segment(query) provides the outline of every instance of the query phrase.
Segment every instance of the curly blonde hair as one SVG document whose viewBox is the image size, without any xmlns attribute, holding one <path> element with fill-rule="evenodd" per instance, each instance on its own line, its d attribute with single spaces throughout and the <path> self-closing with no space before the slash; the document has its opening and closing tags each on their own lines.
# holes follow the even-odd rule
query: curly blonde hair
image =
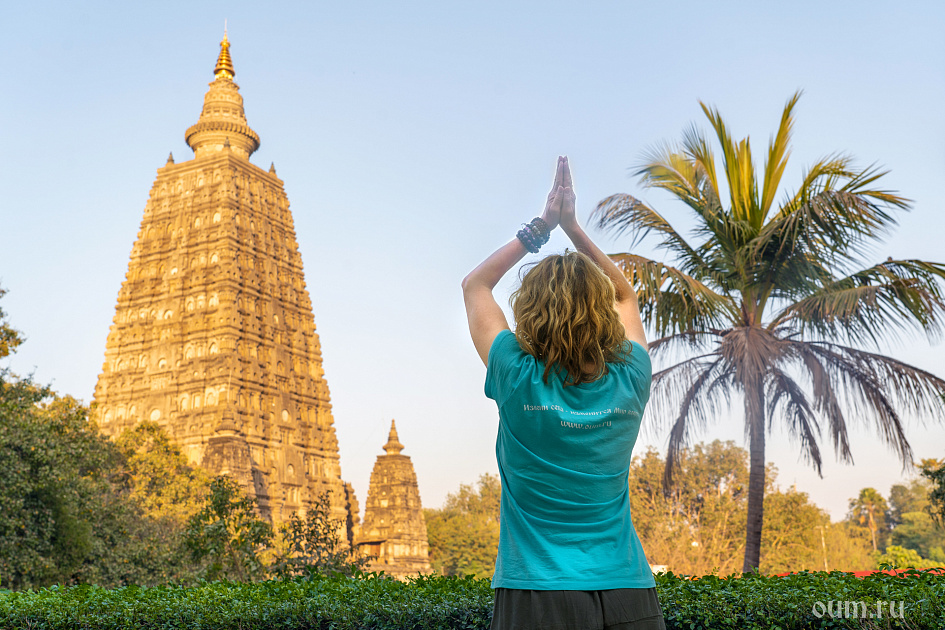
<svg viewBox="0 0 945 630">
<path fill-rule="evenodd" d="M 565 386 L 595 381 L 607 373 L 607 363 L 624 362 L 631 347 L 626 341 L 625 330 L 615 308 L 615 288 L 612 282 L 588 256 L 576 251 L 567 251 L 562 255 L 550 255 L 529 268 L 523 268 L 520 287 L 512 294 L 510 302 L 516 326 L 515 334 L 520 347 L 526 352 L 545 364 L 543 379 L 546 384 L 552 371 L 565 373 Z"/>
</svg>

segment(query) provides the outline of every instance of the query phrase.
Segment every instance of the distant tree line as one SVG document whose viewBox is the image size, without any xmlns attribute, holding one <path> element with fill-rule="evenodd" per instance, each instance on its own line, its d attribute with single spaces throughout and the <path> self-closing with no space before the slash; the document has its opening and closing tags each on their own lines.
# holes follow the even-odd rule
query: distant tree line
<svg viewBox="0 0 945 630">
<path fill-rule="evenodd" d="M 945 461 L 925 458 L 918 466 L 919 476 L 903 484 L 895 484 L 890 488 L 888 499 L 873 488 L 863 488 L 857 497 L 850 500 L 847 519 L 862 531 L 872 546 L 872 556 L 877 562 L 900 566 L 930 567 L 945 566 L 945 480 Z"/>
<path fill-rule="evenodd" d="M 891 487 L 889 506 L 875 490 L 865 489 L 850 504 L 850 513 L 840 522 L 832 522 L 826 511 L 812 503 L 808 495 L 793 488 L 778 488 L 775 468 L 770 463 L 766 472 L 765 515 L 761 552 L 761 572 L 771 574 L 803 570 L 872 570 L 884 563 L 900 566 L 935 566 L 943 560 L 945 504 L 942 491 L 945 486 L 945 466 L 931 459 L 920 464 L 924 477 Z M 665 461 L 653 448 L 632 460 L 629 483 L 632 519 L 650 563 L 680 574 L 699 575 L 713 573 L 724 575 L 740 571 L 745 542 L 744 532 L 747 509 L 748 452 L 732 443 L 716 441 L 683 449 L 670 490 L 663 485 Z M 500 486 L 498 476 L 483 474 L 475 487 L 462 484 L 457 492 L 449 495 L 442 508 L 425 510 L 432 566 L 443 574 L 491 576 L 497 551 Z"/>
</svg>

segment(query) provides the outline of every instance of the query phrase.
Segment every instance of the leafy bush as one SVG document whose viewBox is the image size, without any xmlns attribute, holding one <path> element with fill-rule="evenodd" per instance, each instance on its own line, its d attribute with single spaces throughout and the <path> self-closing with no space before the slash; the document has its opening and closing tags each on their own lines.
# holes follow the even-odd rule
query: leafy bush
<svg viewBox="0 0 945 630">
<path fill-rule="evenodd" d="M 888 546 L 883 554 L 877 554 L 877 567 L 882 569 L 888 566 L 922 568 L 928 568 L 945 567 L 945 563 L 942 563 L 929 559 L 922 558 L 919 553 L 912 549 L 905 548 L 901 546 Z"/>
<path fill-rule="evenodd" d="M 330 490 L 319 495 L 303 519 L 294 513 L 279 526 L 280 542 L 275 560 L 269 568 L 270 576 L 279 579 L 289 579 L 297 577 L 311 577 L 316 574 L 327 575 L 338 573 L 349 576 L 365 570 L 367 566 L 375 557 L 361 554 L 350 547 L 340 534 L 343 522 L 331 517 Z"/>
<path fill-rule="evenodd" d="M 488 580 L 424 575 L 403 583 L 376 573 L 351 576 L 338 575 L 254 583 L 206 582 L 194 587 L 123 588 L 111 590 L 87 586 L 0 593 L 0 628 L 21 628 L 107 630 L 146 628 L 150 630 L 193 629 L 209 630 L 302 629 L 485 629 L 490 627 L 493 597 Z M 945 576 L 925 571 L 910 571 L 898 576 L 875 574 L 861 579 L 847 573 L 802 572 L 784 577 L 766 577 L 758 575 L 720 577 L 712 575 L 695 578 L 670 574 L 656 575 L 657 589 L 668 629 L 703 629 L 796 630 L 812 628 L 942 628 L 945 624 Z M 902 602 L 905 619 L 834 618 L 824 611 L 827 604 L 865 602 L 867 611 L 875 610 L 875 602 Z"/>
<path fill-rule="evenodd" d="M 207 500 L 202 510 L 191 517 L 185 535 L 185 543 L 190 551 L 193 561 L 206 564 L 206 576 L 211 579 L 234 579 L 240 581 L 259 579 L 265 576 L 266 566 L 261 557 L 271 544 L 273 536 L 273 526 L 256 513 L 256 499 L 246 496 L 236 481 L 222 474 L 211 481 Z"/>
</svg>

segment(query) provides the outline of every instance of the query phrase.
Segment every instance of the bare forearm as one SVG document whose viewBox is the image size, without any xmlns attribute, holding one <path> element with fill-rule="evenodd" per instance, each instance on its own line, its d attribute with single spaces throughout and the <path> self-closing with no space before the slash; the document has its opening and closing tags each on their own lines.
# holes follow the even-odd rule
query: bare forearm
<svg viewBox="0 0 945 630">
<path fill-rule="evenodd" d="M 491 290 L 496 286 L 503 276 L 523 258 L 528 251 L 520 239 L 516 237 L 498 249 L 464 278 L 462 285 L 465 291 L 468 285 L 477 284 L 486 286 Z M 546 207 L 541 217 L 548 229 L 553 230 L 558 224 L 558 218 Z"/>
<path fill-rule="evenodd" d="M 624 275 L 610 258 L 596 245 L 577 222 L 562 227 L 576 249 L 590 257 L 604 272 L 613 281 L 616 291 L 616 301 L 620 302 L 630 299 L 636 300 L 636 294 Z"/>
<path fill-rule="evenodd" d="M 485 286 L 491 291 L 506 273 L 516 265 L 526 255 L 527 251 L 520 239 L 516 238 L 501 247 L 488 257 L 464 278 L 462 284 L 464 291 L 473 286 Z"/>
</svg>

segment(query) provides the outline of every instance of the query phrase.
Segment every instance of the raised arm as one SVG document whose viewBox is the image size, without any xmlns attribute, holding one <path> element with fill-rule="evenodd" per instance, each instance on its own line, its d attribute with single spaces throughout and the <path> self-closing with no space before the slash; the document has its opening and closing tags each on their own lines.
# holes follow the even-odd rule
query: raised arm
<svg viewBox="0 0 945 630">
<path fill-rule="evenodd" d="M 504 275 L 520 261 L 528 251 L 525 246 L 517 237 L 494 252 L 464 278 L 462 285 L 465 305 L 470 332 L 476 349 L 484 364 L 488 365 L 488 353 L 495 338 L 501 331 L 509 328 L 503 312 L 494 298 L 492 291 Z M 559 156 L 555 180 L 541 217 L 547 225 L 549 230 L 553 230 L 559 223 L 562 201 L 565 196 L 561 185 L 565 160 Z"/>
<path fill-rule="evenodd" d="M 560 225 L 577 250 L 589 256 L 613 282 L 616 292 L 616 309 L 624 326 L 626 338 L 647 347 L 645 332 L 641 317 L 636 293 L 624 275 L 615 264 L 590 238 L 576 220 L 575 199 L 568 160 L 564 158 L 562 181 L 564 189 L 564 198 L 561 208 Z"/>
</svg>

